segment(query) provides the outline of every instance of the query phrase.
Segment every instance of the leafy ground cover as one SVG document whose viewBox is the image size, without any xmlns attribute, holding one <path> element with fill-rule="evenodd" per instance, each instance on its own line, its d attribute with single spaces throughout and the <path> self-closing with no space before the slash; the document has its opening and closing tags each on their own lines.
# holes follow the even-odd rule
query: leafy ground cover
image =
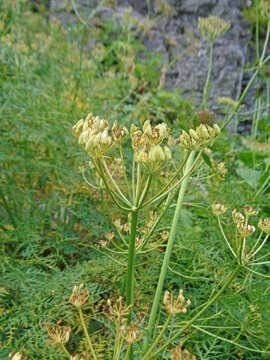
<svg viewBox="0 0 270 360">
<path fill-rule="evenodd" d="M 86 340 L 82 340 L 78 317 L 69 303 L 69 297 L 75 284 L 85 283 L 91 298 L 85 309 L 88 314 L 95 314 L 95 319 L 88 324 L 90 334 L 94 341 L 98 359 L 111 359 L 113 350 L 111 338 L 115 330 L 104 315 L 108 313 L 107 298 L 116 299 L 123 284 L 122 274 L 126 271 L 127 256 L 102 250 L 109 233 L 115 231 L 115 243 L 120 246 L 119 222 L 129 225 L 129 219 L 116 209 L 106 191 L 94 190 L 85 183 L 83 175 L 89 160 L 72 135 L 72 126 L 90 112 L 103 117 L 111 124 L 115 121 L 129 129 L 132 123 L 142 124 L 148 119 L 157 124 L 165 121 L 174 134 L 190 127 L 197 108 L 181 98 L 176 90 L 170 93 L 163 89 L 163 72 L 159 56 L 150 54 L 143 46 L 142 40 L 147 34 L 149 23 L 142 21 L 139 35 L 129 24 L 132 19 L 128 11 L 121 27 L 112 21 L 87 27 L 80 20 L 66 27 L 54 18 L 48 19 L 42 11 L 36 13 L 26 2 L 10 0 L 0 4 L 0 77 L 1 177 L 0 200 L 1 211 L 0 226 L 1 246 L 0 311 L 1 315 L 0 334 L 1 342 L 0 357 L 5 359 L 11 351 L 21 351 L 29 359 L 64 359 L 64 354 L 50 343 L 45 326 L 60 319 L 73 327 L 73 334 L 68 344 L 68 351 L 84 352 Z M 166 279 L 166 290 L 183 288 L 194 308 L 205 302 L 214 291 L 219 289 L 220 283 L 233 268 L 233 262 L 211 210 L 212 202 L 224 203 L 230 210 L 239 209 L 248 204 L 259 210 L 263 218 L 270 217 L 269 176 L 270 156 L 269 143 L 270 121 L 267 108 L 270 99 L 258 93 L 256 114 L 247 115 L 246 119 L 254 124 L 251 136 L 244 137 L 238 134 L 223 134 L 212 147 L 213 158 L 205 155 L 205 163 L 193 177 L 187 191 Z M 263 277 L 252 273 L 240 273 L 224 294 L 182 338 L 185 349 L 199 359 L 270 359 L 269 354 L 259 352 L 269 350 L 270 321 L 269 300 L 269 263 L 259 267 Z M 136 305 L 141 323 L 145 324 L 149 316 L 151 299 L 157 284 L 166 240 L 175 206 L 173 202 L 153 239 L 159 244 L 156 249 L 139 256 L 135 273 L 136 285 Z M 267 69 L 262 68 L 261 81 L 269 84 Z M 140 226 L 147 226 L 150 211 L 145 211 Z M 170 359 L 170 351 L 165 351 L 156 358 Z M 218 164 L 223 161 L 228 173 L 218 171 Z M 165 336 L 165 341 L 177 327 L 176 321 Z M 91 50 L 88 45 L 95 39 L 95 47 Z M 158 316 L 163 319 L 165 312 L 163 308 Z M 269 244 L 265 243 L 266 253 L 270 251 Z M 260 350 L 255 353 L 244 347 Z M 124 154 L 129 145 L 124 143 Z M 127 156 L 128 164 L 133 160 Z M 172 344 L 179 345 L 179 339 Z M 158 179 L 154 185 L 159 186 Z"/>
</svg>

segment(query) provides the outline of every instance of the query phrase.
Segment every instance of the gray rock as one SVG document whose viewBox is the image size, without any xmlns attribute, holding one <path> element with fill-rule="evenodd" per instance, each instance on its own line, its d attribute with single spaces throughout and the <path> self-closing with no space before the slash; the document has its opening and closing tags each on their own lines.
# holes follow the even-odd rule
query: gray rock
<svg viewBox="0 0 270 360">
<path fill-rule="evenodd" d="M 162 61 L 167 70 L 165 84 L 167 90 L 179 89 L 181 95 L 196 105 L 200 105 L 202 98 L 202 93 L 206 78 L 209 59 L 208 44 L 200 38 L 200 34 L 197 28 L 198 16 L 205 17 L 212 15 L 218 16 L 231 23 L 231 27 L 227 33 L 214 43 L 214 57 L 209 98 L 209 106 L 214 112 L 219 112 L 219 107 L 217 101 L 217 96 L 226 96 L 237 99 L 240 95 L 247 78 L 242 69 L 247 61 L 250 50 L 248 46 L 251 36 L 249 24 L 242 18 L 242 7 L 246 5 L 248 0 L 166 0 L 173 7 L 175 14 L 168 18 L 155 12 L 154 1 L 136 0 L 116 0 L 115 11 L 105 6 L 100 7 L 97 13 L 103 21 L 111 20 L 115 13 L 116 21 L 120 22 L 124 9 L 132 6 L 132 15 L 141 20 L 150 10 L 150 15 L 156 17 L 155 27 L 151 29 L 151 38 L 145 36 L 145 45 L 151 52 L 163 54 Z M 51 9 L 55 14 L 61 6 L 63 0 L 51 0 Z M 87 8 L 87 0 L 77 0 L 83 7 Z M 172 47 L 170 38 L 177 44 Z"/>
</svg>

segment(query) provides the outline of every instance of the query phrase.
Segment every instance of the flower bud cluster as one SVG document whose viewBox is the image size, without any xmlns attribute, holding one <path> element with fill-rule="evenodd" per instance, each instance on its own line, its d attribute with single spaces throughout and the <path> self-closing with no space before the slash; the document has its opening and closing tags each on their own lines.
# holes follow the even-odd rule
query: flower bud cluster
<svg viewBox="0 0 270 360">
<path fill-rule="evenodd" d="M 87 289 L 82 289 L 84 286 L 84 284 L 80 284 L 79 286 L 75 285 L 73 289 L 72 293 L 69 299 L 69 302 L 76 307 L 80 307 L 84 304 L 85 304 L 89 297 L 89 293 Z"/>
<path fill-rule="evenodd" d="M 220 37 L 226 32 L 230 29 L 230 24 L 224 20 L 218 17 L 212 16 L 208 16 L 210 17 L 204 18 L 199 17 L 198 29 L 200 30 L 202 37 L 206 38 L 209 42 L 213 42 L 214 41 Z"/>
<path fill-rule="evenodd" d="M 132 146 L 135 154 L 135 160 L 140 163 L 142 163 L 144 167 L 148 169 L 149 172 L 153 172 L 157 171 L 164 161 L 171 159 L 171 152 L 168 146 L 162 147 L 161 145 L 164 140 L 168 137 L 168 131 L 167 126 L 164 122 L 155 126 L 151 126 L 150 121 L 148 120 L 144 123 L 142 131 L 134 125 L 131 126 L 130 134 L 132 142 Z"/>
<path fill-rule="evenodd" d="M 170 315 L 175 315 L 179 313 L 186 313 L 187 311 L 187 307 L 191 305 L 191 302 L 189 298 L 186 302 L 184 295 L 183 297 L 183 289 L 180 289 L 179 292 L 178 297 L 174 296 L 173 295 L 173 294 L 168 291 L 165 291 L 163 302 L 165 306 L 167 313 L 172 314 Z"/>
<path fill-rule="evenodd" d="M 180 147 L 181 147 L 187 150 L 199 150 L 204 148 L 211 144 L 214 139 L 216 135 L 220 134 L 220 129 L 218 125 L 214 123 L 213 127 L 207 125 L 201 124 L 201 125 L 194 130 L 195 129 L 190 129 L 188 134 L 187 132 L 183 130 L 181 136 L 180 134 L 179 143 Z"/>
<path fill-rule="evenodd" d="M 71 327 L 61 325 L 61 321 L 54 325 L 50 325 L 46 326 L 47 331 L 52 340 L 52 344 L 64 344 L 68 342 L 70 337 L 71 329 Z"/>
<path fill-rule="evenodd" d="M 96 159 L 102 157 L 108 150 L 111 146 L 113 141 L 118 143 L 128 134 L 128 130 L 125 127 L 121 126 L 117 130 L 117 123 L 115 122 L 112 129 L 112 136 L 109 135 L 110 128 L 108 122 L 102 118 L 95 116 L 91 113 L 85 118 L 78 121 L 73 127 L 73 133 L 75 137 L 77 137 L 79 144 L 84 146 L 90 157 Z"/>
</svg>

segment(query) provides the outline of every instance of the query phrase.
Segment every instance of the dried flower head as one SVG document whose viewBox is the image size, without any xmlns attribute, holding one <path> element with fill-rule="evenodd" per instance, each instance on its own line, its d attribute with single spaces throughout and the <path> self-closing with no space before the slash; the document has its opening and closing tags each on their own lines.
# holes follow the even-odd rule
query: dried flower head
<svg viewBox="0 0 270 360">
<path fill-rule="evenodd" d="M 268 218 L 264 218 L 266 219 L 260 219 L 258 225 L 258 226 L 261 230 L 261 231 L 265 232 L 265 233 L 270 235 L 270 219 Z"/>
<path fill-rule="evenodd" d="M 189 298 L 186 302 L 183 293 L 183 289 L 180 289 L 179 292 L 178 297 L 174 296 L 173 295 L 173 294 L 168 291 L 165 291 L 163 302 L 165 306 L 166 310 L 169 314 L 174 315 L 180 313 L 185 313 L 187 312 L 187 308 L 191 303 L 190 299 Z"/>
<path fill-rule="evenodd" d="M 212 205 L 212 211 L 214 215 L 218 217 L 218 216 L 222 215 L 228 210 L 224 205 L 217 203 L 214 202 Z"/>
<path fill-rule="evenodd" d="M 134 343 L 141 339 L 143 335 L 139 330 L 137 325 L 136 325 L 132 322 L 131 321 L 124 329 L 124 339 L 130 344 Z"/>
<path fill-rule="evenodd" d="M 109 307 L 109 311 L 112 316 L 118 317 L 125 316 L 129 315 L 130 311 L 130 310 L 133 305 L 125 306 L 122 301 L 123 299 L 121 295 L 117 300 L 115 304 L 112 305 L 111 300 L 112 299 L 108 299 L 107 302 L 107 303 Z"/>
<path fill-rule="evenodd" d="M 63 326 L 61 321 L 60 321 L 55 325 L 50 325 L 46 326 L 47 331 L 52 340 L 52 344 L 64 344 L 68 342 L 70 337 L 71 329 L 71 327 L 67 326 Z"/>
<path fill-rule="evenodd" d="M 215 117 L 215 113 L 208 109 L 204 109 L 197 111 L 196 116 L 197 114 L 198 123 L 201 124 L 207 124 L 205 125 L 213 126 Z"/>
<path fill-rule="evenodd" d="M 85 304 L 89 297 L 89 293 L 87 289 L 83 289 L 84 285 L 85 284 L 80 284 L 79 286 L 75 285 L 73 289 L 72 293 L 69 299 L 69 302 L 76 307 L 80 307 L 84 304 Z"/>
<path fill-rule="evenodd" d="M 86 360 L 86 358 L 84 357 L 79 356 L 79 354 L 77 354 L 75 355 L 70 357 L 70 360 Z"/>
<path fill-rule="evenodd" d="M 178 360 L 196 360 L 196 356 L 191 354 L 187 349 L 183 349 L 183 344 L 184 343 L 180 342 L 180 345 L 176 346 L 171 352 L 170 355 L 171 359 Z"/>
<path fill-rule="evenodd" d="M 117 130 L 117 122 L 115 121 L 112 128 L 112 136 L 114 141 L 119 143 L 128 135 L 128 131 L 126 127 L 120 126 Z"/>
<path fill-rule="evenodd" d="M 245 205 L 244 208 L 244 212 L 246 216 L 257 216 L 259 213 L 259 211 L 255 210 L 255 209 L 248 205 Z"/>
<path fill-rule="evenodd" d="M 256 228 L 254 226 L 247 224 L 247 225 L 243 223 L 239 223 L 241 222 L 237 223 L 237 228 L 239 232 L 241 237 L 245 238 L 255 232 Z"/>
<path fill-rule="evenodd" d="M 232 218 L 234 223 L 236 224 L 240 223 L 244 223 L 245 219 L 242 213 L 241 212 L 237 212 L 237 211 L 235 208 L 232 213 Z"/>
<path fill-rule="evenodd" d="M 210 42 L 214 41 L 220 37 L 226 32 L 230 29 L 230 24 L 224 20 L 218 17 L 212 16 L 208 16 L 210 17 L 204 18 L 199 17 L 198 29 L 200 30 L 202 36 Z"/>
</svg>

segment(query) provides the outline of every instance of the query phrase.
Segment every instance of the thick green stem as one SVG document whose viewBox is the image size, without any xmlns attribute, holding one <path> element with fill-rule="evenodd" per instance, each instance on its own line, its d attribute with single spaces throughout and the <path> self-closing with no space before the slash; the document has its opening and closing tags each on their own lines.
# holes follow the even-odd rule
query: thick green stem
<svg viewBox="0 0 270 360">
<path fill-rule="evenodd" d="M 164 257 L 159 279 L 154 299 L 152 306 L 150 318 L 148 323 L 147 334 L 145 345 L 144 349 L 147 349 L 148 343 L 152 335 L 153 328 L 156 318 L 158 308 L 165 278 L 167 271 L 172 250 L 176 234 L 178 221 L 183 202 L 183 200 L 189 178 L 190 177 L 186 177 L 183 181 L 181 185 L 179 193 L 175 211 L 171 229 L 166 250 Z M 192 166 L 194 161 L 195 153 L 196 152 L 192 151 L 187 161 L 185 169 L 184 174 L 188 172 Z"/>
<path fill-rule="evenodd" d="M 227 279 L 222 287 L 207 303 L 193 318 L 189 321 L 174 335 L 162 346 L 155 352 L 150 355 L 149 356 L 147 360 L 154 357 L 164 349 L 176 339 L 184 332 L 193 325 L 193 324 L 210 306 L 219 298 L 241 269 L 241 265 L 237 265 L 237 266 L 231 274 Z"/>
<path fill-rule="evenodd" d="M 87 341 L 89 348 L 90 351 L 93 358 L 93 360 L 97 360 L 97 358 L 91 342 L 86 326 L 83 315 L 81 307 L 76 308 L 78 309 L 79 314 L 81 322 Z"/>
<path fill-rule="evenodd" d="M 133 304 L 134 284 L 134 278 L 135 256 L 135 250 L 136 232 L 138 217 L 138 209 L 132 212 L 131 226 L 131 230 L 129 246 L 128 253 L 128 265 L 127 274 L 126 295 L 126 301 L 127 305 L 129 305 Z"/>
<path fill-rule="evenodd" d="M 209 61 L 207 78 L 205 84 L 203 91 L 203 97 L 202 101 L 201 108 L 207 108 L 208 104 L 208 96 L 209 84 L 211 75 L 213 59 L 213 42 L 210 42 L 209 55 Z"/>
</svg>

